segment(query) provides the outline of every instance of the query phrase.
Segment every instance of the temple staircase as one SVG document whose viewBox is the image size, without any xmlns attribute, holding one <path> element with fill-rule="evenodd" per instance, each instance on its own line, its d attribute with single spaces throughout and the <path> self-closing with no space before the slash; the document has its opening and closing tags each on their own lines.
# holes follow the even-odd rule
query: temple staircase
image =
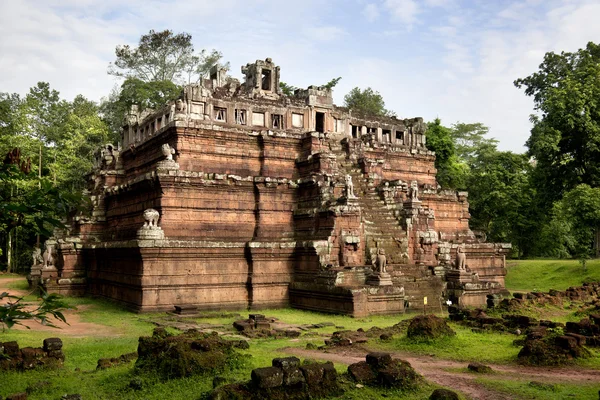
<svg viewBox="0 0 600 400">
<path fill-rule="evenodd" d="M 394 214 L 393 209 L 389 208 L 378 193 L 376 187 L 363 172 L 356 162 L 347 158 L 346 152 L 341 152 L 341 145 L 338 151 L 334 151 L 337 161 L 340 173 L 351 175 L 356 199 L 361 209 L 366 243 L 366 264 L 371 265 L 375 258 L 378 248 L 384 248 L 388 263 L 388 271 L 392 274 L 393 283 L 404 286 L 409 308 L 416 309 L 423 309 L 423 297 L 428 297 L 428 304 L 426 308 L 432 311 L 439 311 L 440 306 L 439 301 L 443 287 L 443 283 L 439 277 L 434 276 L 432 271 L 428 266 L 413 264 L 408 260 L 407 247 L 407 234 Z M 338 150 L 338 148 L 332 146 L 332 150 Z"/>
</svg>

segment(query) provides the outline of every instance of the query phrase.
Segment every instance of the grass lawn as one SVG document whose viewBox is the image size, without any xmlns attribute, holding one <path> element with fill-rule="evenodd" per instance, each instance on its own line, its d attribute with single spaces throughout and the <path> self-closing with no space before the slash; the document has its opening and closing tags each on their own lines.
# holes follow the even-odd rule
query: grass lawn
<svg viewBox="0 0 600 400">
<path fill-rule="evenodd" d="M 505 280 L 507 289 L 511 291 L 547 291 L 551 289 L 563 290 L 571 286 L 579 286 L 586 281 L 600 281 L 600 260 L 588 260 L 587 265 L 587 269 L 584 271 L 580 262 L 576 260 L 511 260 L 506 262 L 508 272 Z"/>
<path fill-rule="evenodd" d="M 585 399 L 594 400 L 598 399 L 598 391 L 599 387 L 598 383 L 582 384 L 569 384 L 565 383 L 541 385 L 531 384 L 531 380 L 514 380 L 514 378 L 506 379 L 496 379 L 489 377 L 476 379 L 478 382 L 491 389 L 511 395 L 517 398 L 536 400 L 553 400 L 574 399 L 583 400 Z"/>
</svg>

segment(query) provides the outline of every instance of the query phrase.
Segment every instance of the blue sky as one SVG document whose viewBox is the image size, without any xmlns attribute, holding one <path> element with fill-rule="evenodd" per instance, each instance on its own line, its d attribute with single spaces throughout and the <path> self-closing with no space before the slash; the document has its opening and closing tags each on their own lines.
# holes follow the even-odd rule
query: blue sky
<svg viewBox="0 0 600 400">
<path fill-rule="evenodd" d="M 522 151 L 530 130 L 529 115 L 533 112 L 532 103 L 512 82 L 535 71 L 547 51 L 574 51 L 591 41 L 600 42 L 600 2 L 587 0 L 495 0 L 315 0 L 293 1 L 271 0 L 169 1 L 147 0 L 17 0 L 0 2 L 0 91 L 24 93 L 38 81 L 47 81 L 68 100 L 80 93 L 96 101 L 107 94 L 119 82 L 105 72 L 113 59 L 116 44 L 136 44 L 140 36 L 152 29 L 191 33 L 197 49 L 218 49 L 231 64 L 231 74 L 240 78 L 240 65 L 268 57 L 281 66 L 281 80 L 296 86 L 322 84 L 337 76 L 343 77 L 333 93 L 337 104 L 341 104 L 345 93 L 354 87 L 371 87 L 382 94 L 388 108 L 396 111 L 399 117 L 421 116 L 428 120 L 438 117 L 447 125 L 457 122 L 482 122 L 490 127 L 490 135 L 498 139 L 502 150 Z"/>
</svg>

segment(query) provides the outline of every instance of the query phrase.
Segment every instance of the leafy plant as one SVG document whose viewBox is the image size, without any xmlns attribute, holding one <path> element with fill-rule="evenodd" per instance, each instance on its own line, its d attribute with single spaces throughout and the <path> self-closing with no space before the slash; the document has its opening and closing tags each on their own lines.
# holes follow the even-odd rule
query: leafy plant
<svg viewBox="0 0 600 400">
<path fill-rule="evenodd" d="M 27 320 L 32 320 L 46 326 L 56 327 L 49 318 L 53 318 L 68 324 L 62 310 L 70 308 L 63 300 L 61 296 L 56 294 L 50 294 L 46 292 L 41 293 L 41 301 L 36 308 L 29 310 L 27 305 L 22 303 L 23 297 L 13 296 L 6 292 L 0 293 L 0 302 L 6 299 L 8 301 L 0 306 L 0 325 L 4 328 L 11 328 L 16 325 L 26 326 L 28 330 L 30 327 L 22 323 Z"/>
</svg>

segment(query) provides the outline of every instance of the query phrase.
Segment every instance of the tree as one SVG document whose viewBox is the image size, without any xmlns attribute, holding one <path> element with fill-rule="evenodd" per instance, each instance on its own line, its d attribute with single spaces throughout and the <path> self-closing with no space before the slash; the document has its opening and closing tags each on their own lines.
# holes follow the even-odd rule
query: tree
<svg viewBox="0 0 600 400">
<path fill-rule="evenodd" d="M 62 128 L 62 132 L 55 149 L 56 153 L 55 161 L 50 163 L 50 167 L 56 177 L 57 182 L 62 188 L 72 191 L 78 191 L 85 188 L 87 183 L 83 171 L 91 171 L 93 166 L 94 154 L 101 146 L 112 140 L 107 124 L 99 117 L 99 109 L 95 102 L 89 100 L 79 94 L 69 106 L 69 114 Z"/>
<path fill-rule="evenodd" d="M 526 143 L 530 154 L 537 162 L 538 188 L 546 200 L 546 207 L 550 208 L 553 201 L 560 199 L 564 194 L 580 184 L 585 184 L 595 187 L 600 186 L 600 101 L 600 45 L 589 42 L 586 47 L 575 52 L 546 53 L 538 71 L 525 78 L 518 79 L 513 83 L 519 88 L 525 88 L 525 95 L 533 97 L 536 114 L 531 116 L 533 126 L 530 137 Z"/>
<path fill-rule="evenodd" d="M 132 105 L 137 105 L 140 110 L 160 108 L 170 101 L 178 98 L 181 95 L 182 87 L 170 81 L 154 81 L 146 82 L 134 77 L 128 77 L 123 83 L 120 88 L 112 91 L 108 99 L 104 99 L 99 107 L 99 111 L 103 120 L 110 129 L 110 136 L 114 142 L 118 141 L 120 137 L 120 133 L 124 123 L 124 117 L 130 112 Z"/>
<path fill-rule="evenodd" d="M 436 156 L 435 164 L 437 171 L 436 178 L 441 187 L 457 189 L 466 187 L 466 179 L 469 172 L 469 168 L 467 164 L 459 158 L 451 129 L 441 125 L 441 120 L 438 118 L 428 124 L 428 128 L 426 134 L 426 145 L 428 149 L 435 152 Z"/>
<path fill-rule="evenodd" d="M 394 112 L 386 109 L 384 101 L 380 94 L 369 87 L 363 90 L 362 90 L 355 86 L 344 98 L 344 106 L 365 115 L 385 116 L 392 117 L 397 115 Z"/>
<path fill-rule="evenodd" d="M 327 82 L 323 87 L 330 90 L 337 85 L 342 78 L 343 77 L 336 77 L 338 78 L 334 78 Z"/>
<path fill-rule="evenodd" d="M 206 75 L 213 66 L 218 64 L 222 57 L 221 53 L 215 50 L 208 52 L 204 50 L 195 53 L 191 35 L 186 32 L 175 34 L 170 29 L 159 32 L 150 29 L 148 34 L 141 36 L 138 46 L 120 45 L 116 47 L 116 61 L 109 65 L 109 74 L 127 78 L 136 78 L 144 82 L 167 81 L 180 84 L 187 80 L 188 83 L 196 82 Z M 226 63 L 221 67 L 227 67 Z"/>
<path fill-rule="evenodd" d="M 456 150 L 457 156 L 467 164 L 472 165 L 476 158 L 485 153 L 495 151 L 498 141 L 495 139 L 486 137 L 490 129 L 481 123 L 464 123 L 458 122 L 452 125 L 451 133 Z"/>
<path fill-rule="evenodd" d="M 532 205 L 534 200 L 529 178 L 532 167 L 526 155 L 487 149 L 477 155 L 473 161 L 467 181 L 467 186 L 469 190 L 469 203 L 472 216 L 471 221 L 471 226 L 486 233 L 490 241 L 503 242 L 511 242 L 514 246 L 513 250 L 519 257 L 530 253 L 532 248 L 532 238 L 536 231 L 536 210 Z"/>
<path fill-rule="evenodd" d="M 280 81 L 279 86 L 282 93 L 287 96 L 293 96 L 295 91 L 295 90 L 299 89 L 297 87 L 290 85 L 282 81 Z"/>
</svg>

